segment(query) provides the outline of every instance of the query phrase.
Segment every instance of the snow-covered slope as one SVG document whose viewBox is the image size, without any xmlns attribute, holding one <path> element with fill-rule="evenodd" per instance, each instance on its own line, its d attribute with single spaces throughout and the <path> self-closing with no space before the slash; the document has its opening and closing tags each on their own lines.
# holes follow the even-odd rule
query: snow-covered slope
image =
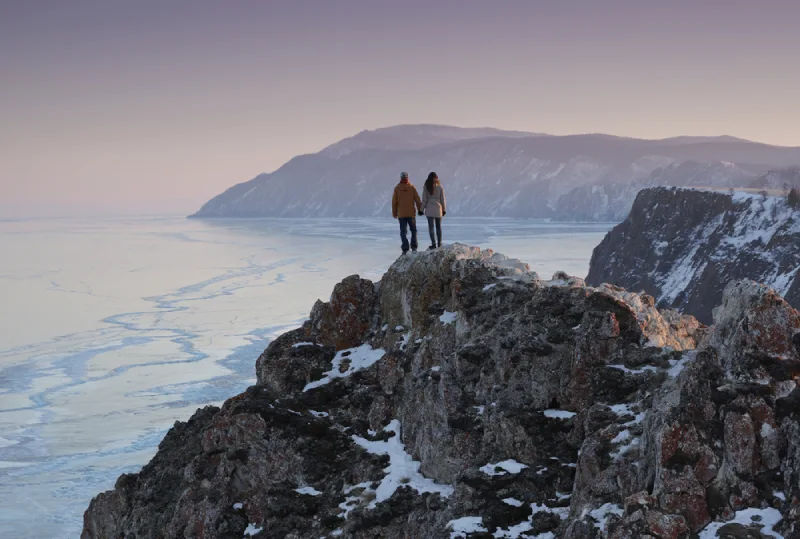
<svg viewBox="0 0 800 539">
<path fill-rule="evenodd" d="M 464 129 L 442 126 L 399 126 L 375 131 L 364 132 L 333 145 L 316 154 L 296 157 L 276 171 L 235 186 L 205 204 L 195 216 L 202 217 L 357 217 L 389 215 L 391 193 L 401 171 L 409 171 L 413 183 L 421 185 L 430 170 L 438 173 L 447 190 L 449 215 L 549 218 L 574 219 L 570 211 L 559 210 L 559 198 L 577 188 L 618 185 L 620 190 L 637 190 L 658 169 L 669 171 L 688 160 L 711 165 L 712 169 L 725 169 L 721 162 L 740 163 L 715 181 L 716 172 L 700 174 L 704 182 L 717 181 L 727 182 L 738 176 L 738 168 L 748 169 L 743 163 L 764 163 L 776 167 L 800 162 L 800 148 L 781 148 L 727 138 L 675 139 L 651 141 L 600 135 L 550 136 L 483 129 Z M 678 168 L 676 174 L 698 174 Z M 564 208 L 586 204 L 564 202 Z M 622 206 L 631 195 L 622 196 Z"/>
<path fill-rule="evenodd" d="M 754 180 L 749 186 L 756 188 L 772 190 L 778 190 L 788 188 L 800 188 L 800 165 L 793 167 L 788 167 L 776 170 L 772 170 Z"/>
<path fill-rule="evenodd" d="M 753 166 L 740 166 L 727 162 L 700 163 L 694 160 L 680 163 L 673 163 L 656 169 L 646 177 L 628 182 L 588 185 L 576 188 L 560 197 L 556 206 L 556 218 L 563 220 L 596 221 L 622 221 L 628 214 L 639 191 L 644 188 L 663 186 L 694 187 L 719 187 L 742 186 L 753 180 L 761 167 Z"/>
<path fill-rule="evenodd" d="M 612 230 L 594 250 L 587 282 L 591 284 L 606 282 L 634 290 L 644 290 L 656 298 L 660 306 L 680 309 L 704 322 L 710 322 L 713 307 L 719 304 L 724 287 L 732 280 L 751 279 L 768 285 L 794 305 L 800 305 L 800 281 L 797 277 L 800 266 L 800 212 L 789 207 L 785 198 L 739 193 L 731 194 L 672 188 L 651 188 L 640 192 L 627 219 Z"/>
</svg>

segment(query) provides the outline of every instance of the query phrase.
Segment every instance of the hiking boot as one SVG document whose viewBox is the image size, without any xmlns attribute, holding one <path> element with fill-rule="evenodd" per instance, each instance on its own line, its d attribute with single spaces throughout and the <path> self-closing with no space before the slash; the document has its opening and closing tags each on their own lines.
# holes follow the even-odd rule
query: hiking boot
<svg viewBox="0 0 800 539">
<path fill-rule="evenodd" d="M 431 250 L 435 250 L 437 248 L 436 245 L 432 245 L 428 247 L 429 252 Z"/>
<path fill-rule="evenodd" d="M 412 251 L 410 252 L 414 253 L 417 253 L 417 249 L 415 248 L 410 250 Z"/>
</svg>

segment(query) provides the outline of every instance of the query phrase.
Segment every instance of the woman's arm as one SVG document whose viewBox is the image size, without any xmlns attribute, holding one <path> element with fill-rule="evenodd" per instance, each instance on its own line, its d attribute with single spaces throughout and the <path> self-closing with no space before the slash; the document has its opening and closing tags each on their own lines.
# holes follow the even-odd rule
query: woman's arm
<svg viewBox="0 0 800 539">
<path fill-rule="evenodd" d="M 440 200 L 442 208 L 443 214 L 446 213 L 446 200 L 445 195 L 444 188 L 440 186 Z"/>
</svg>

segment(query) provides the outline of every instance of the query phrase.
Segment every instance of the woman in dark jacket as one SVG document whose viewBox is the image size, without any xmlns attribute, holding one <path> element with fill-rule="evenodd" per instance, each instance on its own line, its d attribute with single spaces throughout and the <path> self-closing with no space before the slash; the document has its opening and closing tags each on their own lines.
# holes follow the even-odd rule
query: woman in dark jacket
<svg viewBox="0 0 800 539">
<path fill-rule="evenodd" d="M 445 194 L 436 172 L 431 172 L 426 180 L 423 191 L 422 202 L 422 210 L 427 218 L 431 243 L 429 250 L 432 250 L 442 246 L 442 219 L 446 214 L 446 203 Z M 434 227 L 436 233 L 434 236 Z"/>
</svg>

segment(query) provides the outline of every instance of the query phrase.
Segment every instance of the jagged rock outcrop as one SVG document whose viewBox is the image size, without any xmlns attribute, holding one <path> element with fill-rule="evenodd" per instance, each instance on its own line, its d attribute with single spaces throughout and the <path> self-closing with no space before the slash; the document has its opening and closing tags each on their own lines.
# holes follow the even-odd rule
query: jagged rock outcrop
<svg viewBox="0 0 800 539">
<path fill-rule="evenodd" d="M 800 281 L 797 277 L 800 266 L 800 212 L 791 208 L 784 197 L 765 197 L 741 193 L 732 194 L 672 188 L 654 188 L 641 191 L 627 219 L 609 232 L 593 253 L 587 278 L 589 284 L 612 283 L 630 290 L 643 291 L 655 297 L 659 307 L 675 309 L 694 316 L 704 323 L 710 323 L 713 309 L 721 302 L 723 290 L 729 282 L 745 278 L 764 283 L 773 288 L 794 306 L 800 306 Z"/>
<path fill-rule="evenodd" d="M 732 537 L 769 537 L 773 530 L 795 539 L 800 483 L 800 414 L 795 377 L 800 371 L 800 315 L 770 289 L 747 281 L 729 285 L 710 329 L 692 318 L 654 308 L 654 299 L 611 286 L 595 288 L 561 273 L 546 282 L 521 263 L 487 251 L 458 245 L 398 259 L 378 284 L 353 276 L 338 285 L 329 302 L 315 305 L 310 321 L 274 340 L 257 362 L 258 383 L 219 408 L 200 409 L 188 423 L 177 423 L 160 445 L 158 454 L 140 473 L 121 476 L 114 490 L 95 497 L 85 515 L 84 538 L 114 537 L 291 538 L 333 537 L 438 538 L 467 537 L 664 538 L 717 537 L 721 527 Z"/>
</svg>

